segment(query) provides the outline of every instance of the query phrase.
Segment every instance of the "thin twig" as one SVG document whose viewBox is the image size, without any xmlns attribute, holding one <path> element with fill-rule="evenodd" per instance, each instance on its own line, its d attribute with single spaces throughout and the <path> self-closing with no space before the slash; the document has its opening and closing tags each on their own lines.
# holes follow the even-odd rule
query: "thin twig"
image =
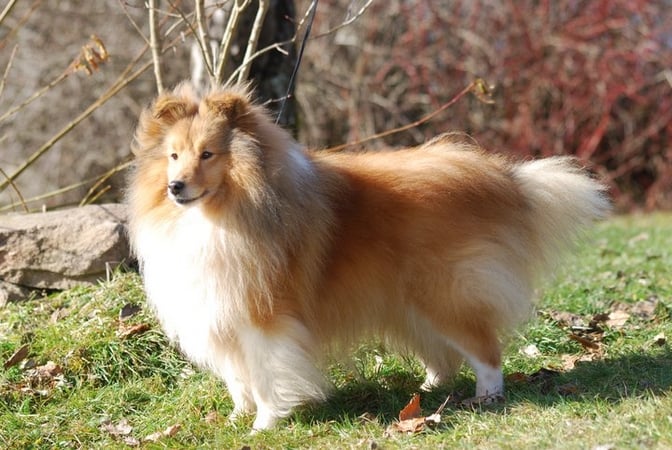
<svg viewBox="0 0 672 450">
<path fill-rule="evenodd" d="M 449 101 L 437 109 L 417 120 L 411 123 L 396 128 L 372 135 L 360 140 L 325 149 L 324 151 L 337 152 L 349 147 L 355 146 L 404 131 L 418 126 L 428 121 L 454 104 L 470 91 L 474 91 L 480 87 L 483 83 L 482 79 L 478 79 L 471 82 Z"/>
<path fill-rule="evenodd" d="M 374 0 L 367 0 L 367 2 L 353 15 L 347 18 L 340 24 L 322 33 L 314 35 L 312 39 L 318 39 L 330 35 L 339 30 L 351 24 L 363 15 L 370 6 Z"/>
<path fill-rule="evenodd" d="M 125 0 L 118 0 L 118 1 L 127 19 L 131 24 L 132 26 L 144 41 L 146 45 L 150 46 L 151 45 L 150 41 L 144 33 L 140 27 L 130 14 L 126 6 Z"/>
<path fill-rule="evenodd" d="M 87 193 L 87 197 L 80 202 L 79 206 L 84 206 L 89 204 L 93 204 L 95 202 L 103 195 L 111 189 L 112 187 L 111 185 L 107 185 L 101 189 L 93 195 L 89 197 Z"/>
<path fill-rule="evenodd" d="M 1 24 L 15 5 L 17 1 L 18 0 L 10 0 L 3 10 L 0 14 L 0 22 Z"/>
<path fill-rule="evenodd" d="M 164 90 L 161 66 L 161 42 L 158 30 L 159 26 L 156 8 L 156 2 L 161 0 L 148 0 L 149 18 L 150 43 L 155 79 L 158 93 L 160 94 Z"/>
<path fill-rule="evenodd" d="M 124 169 L 130 166 L 131 162 L 130 160 L 129 162 L 123 163 L 114 167 L 98 177 L 96 182 L 90 187 L 85 196 L 81 199 L 80 206 L 95 202 L 94 201 L 98 198 L 106 191 L 109 189 L 109 185 L 94 195 L 94 192 L 106 181 L 114 175 Z"/>
<path fill-rule="evenodd" d="M 118 172 L 128 167 L 132 164 L 132 160 L 118 165 L 103 174 L 60 188 L 50 192 L 26 199 L 24 203 L 28 204 L 54 197 L 79 188 L 97 181 L 102 177 L 106 177 L 109 173 L 114 171 L 114 173 Z M 18 203 L 13 203 L 11 204 L 0 206 L 0 212 L 4 212 L 12 209 L 21 204 Z"/>
<path fill-rule="evenodd" d="M 0 80 L 0 98 L 2 97 L 6 83 L 6 80 L 8 76 L 10 69 L 13 64 L 14 59 L 18 49 L 18 45 L 19 44 L 15 45 L 13 49 L 8 62 L 6 66 L 5 70 L 3 74 L 2 80 Z"/>
<path fill-rule="evenodd" d="M 34 0 L 29 9 L 14 23 L 12 28 L 9 29 L 0 40 L 0 51 L 4 48 L 9 40 L 15 37 L 19 30 L 23 27 L 30 17 L 38 8 L 43 0 Z M 3 11 L 3 15 L 9 13 L 13 4 L 8 4 L 6 8 Z M 3 17 L 4 22 L 5 17 Z M 0 25 L 2 22 L 0 20 Z"/>
<path fill-rule="evenodd" d="M 47 92 L 53 88 L 64 80 L 74 72 L 69 67 L 49 83 L 19 104 L 13 108 L 10 109 L 0 116 L 0 122 L 4 121 L 28 105 L 42 96 Z"/>
<path fill-rule="evenodd" d="M 4 191 L 9 184 L 19 176 L 38 159 L 48 151 L 68 133 L 116 94 L 147 70 L 152 65 L 152 61 L 147 62 L 130 75 L 128 75 L 148 49 L 146 46 L 126 68 L 109 89 L 91 104 L 73 120 L 66 125 L 50 139 L 37 150 L 12 173 L 7 179 L 0 183 L 0 192 Z"/>
<path fill-rule="evenodd" d="M 312 0 L 311 7 L 312 12 L 309 19 L 299 50 L 298 56 L 289 80 L 286 93 L 285 98 L 281 104 L 275 122 L 276 124 L 280 123 L 283 114 L 288 100 L 292 93 L 295 78 L 298 72 L 302 59 L 305 48 L 305 46 L 311 31 L 317 7 L 318 0 Z"/>
<path fill-rule="evenodd" d="M 243 69 L 239 72 L 238 79 L 239 83 L 244 81 L 248 78 L 252 63 L 252 56 L 256 50 L 263 25 L 264 20 L 269 8 L 269 4 L 268 0 L 259 0 L 259 4 L 255 19 L 251 30 L 242 65 Z"/>
<path fill-rule="evenodd" d="M 20 191 L 16 185 L 13 180 L 11 180 L 4 170 L 0 167 L 0 174 L 2 174 L 5 179 L 8 180 L 11 186 L 14 190 L 18 196 L 20 200 L 20 204 L 24 207 L 25 212 L 29 212 L 29 210 L 26 204 L 26 202 Z"/>
</svg>

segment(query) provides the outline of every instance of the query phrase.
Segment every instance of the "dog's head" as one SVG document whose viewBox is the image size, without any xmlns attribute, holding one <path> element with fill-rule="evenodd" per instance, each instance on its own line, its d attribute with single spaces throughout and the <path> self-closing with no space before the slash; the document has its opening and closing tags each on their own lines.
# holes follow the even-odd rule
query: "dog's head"
<svg viewBox="0 0 672 450">
<path fill-rule="evenodd" d="M 171 92 L 160 95 L 141 116 L 133 150 L 140 164 L 138 176 L 155 178 L 153 189 L 160 189 L 164 197 L 181 206 L 194 205 L 215 200 L 219 202 L 234 194 L 236 190 L 250 183 L 250 178 L 257 178 L 263 169 L 262 150 L 257 135 L 260 110 L 250 102 L 248 90 L 243 86 L 212 92 L 200 100 L 187 85 L 182 85 Z"/>
</svg>

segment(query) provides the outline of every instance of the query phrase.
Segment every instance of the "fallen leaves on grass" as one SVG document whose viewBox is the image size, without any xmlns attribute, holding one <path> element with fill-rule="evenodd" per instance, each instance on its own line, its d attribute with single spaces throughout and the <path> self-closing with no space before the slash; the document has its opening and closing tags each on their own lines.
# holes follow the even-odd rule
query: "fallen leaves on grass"
<svg viewBox="0 0 672 450">
<path fill-rule="evenodd" d="M 126 304 L 120 309 L 119 314 L 119 320 L 123 321 L 126 320 L 141 311 L 141 306 L 129 303 L 127 304 Z"/>
<path fill-rule="evenodd" d="M 121 419 L 118 423 L 113 423 L 111 420 L 107 419 L 100 425 L 100 429 L 114 436 L 123 436 L 130 435 L 133 429 L 133 427 L 129 423 L 127 419 Z"/>
<path fill-rule="evenodd" d="M 574 369 L 577 363 L 582 362 L 590 362 L 601 359 L 601 355 L 597 353 L 592 352 L 578 355 L 574 355 L 564 354 L 561 356 L 562 362 L 562 369 L 565 371 L 569 371 Z"/>
<path fill-rule="evenodd" d="M 564 396 L 570 395 L 578 392 L 578 387 L 572 384 L 567 384 L 556 386 L 555 380 L 561 373 L 560 371 L 543 367 L 530 375 L 520 372 L 515 372 L 507 375 L 505 379 L 507 383 L 516 384 L 526 384 L 539 386 L 542 393 L 546 394 L 554 392 Z"/>
<path fill-rule="evenodd" d="M 3 366 L 5 370 L 10 368 L 18 364 L 26 358 L 29 352 L 29 346 L 26 344 L 24 344 L 11 355 L 9 359 L 4 362 Z"/>
<path fill-rule="evenodd" d="M 437 425 L 441 422 L 441 413 L 447 404 L 450 397 L 438 408 L 436 412 L 428 416 L 422 416 L 422 410 L 420 406 L 420 394 L 415 394 L 406 406 L 399 412 L 399 420 L 388 426 L 385 432 L 385 436 L 390 436 L 401 433 L 406 434 L 414 434 L 422 432 L 428 427 L 433 427 Z"/>
<path fill-rule="evenodd" d="M 220 415 L 218 411 L 214 410 L 212 410 L 206 414 L 203 419 L 207 424 L 214 424 L 222 422 L 224 418 Z"/>
<path fill-rule="evenodd" d="M 141 334 L 147 331 L 151 328 L 150 324 L 146 323 L 135 324 L 133 325 L 127 326 L 120 322 L 117 332 L 117 336 L 121 338 L 127 338 L 136 335 Z"/>
<path fill-rule="evenodd" d="M 520 353 L 529 358 L 534 358 L 540 356 L 541 356 L 541 352 L 535 344 L 530 344 L 520 349 Z"/>
<path fill-rule="evenodd" d="M 121 440 L 125 444 L 131 447 L 136 447 L 140 445 L 140 440 L 137 438 L 131 435 L 133 428 L 126 419 L 122 419 L 116 424 L 107 419 L 101 424 L 100 429 L 108 433 L 114 437 Z"/>
<path fill-rule="evenodd" d="M 609 313 L 605 322 L 610 328 L 622 328 L 631 316 L 628 312 L 621 310 L 616 310 L 616 311 Z"/>
<path fill-rule="evenodd" d="M 171 437 L 175 435 L 181 428 L 181 424 L 175 424 L 168 427 L 162 431 L 153 433 L 145 437 L 143 441 L 147 442 L 151 442 L 155 443 L 162 439 L 166 437 Z"/>
<path fill-rule="evenodd" d="M 124 418 L 115 423 L 108 419 L 104 420 L 100 426 L 100 430 L 106 432 L 112 436 L 120 440 L 127 445 L 134 447 L 142 444 L 139 438 L 132 436 L 133 428 L 128 421 L 128 420 Z M 144 437 L 141 441 L 156 443 L 160 441 L 161 439 L 174 436 L 181 428 L 181 424 L 174 424 L 161 431 L 150 434 Z"/>
<path fill-rule="evenodd" d="M 415 418 L 420 417 L 421 413 L 420 400 L 420 394 L 415 394 L 406 406 L 400 411 L 399 416 L 399 421 L 403 421 Z"/>
<path fill-rule="evenodd" d="M 661 332 L 653 338 L 653 343 L 658 346 L 662 346 L 666 344 L 667 341 L 664 333 Z"/>
<path fill-rule="evenodd" d="M 601 342 L 600 342 L 592 337 L 587 336 L 583 336 L 575 333 L 570 333 L 568 336 L 570 339 L 575 341 L 582 345 L 585 350 L 590 351 L 597 352 L 601 350 Z"/>
<path fill-rule="evenodd" d="M 36 393 L 42 395 L 48 395 L 52 389 L 66 385 L 62 367 L 51 361 L 49 361 L 45 364 L 26 370 L 25 374 L 27 378 L 27 385 L 21 388 L 21 391 L 28 393 Z"/>
</svg>

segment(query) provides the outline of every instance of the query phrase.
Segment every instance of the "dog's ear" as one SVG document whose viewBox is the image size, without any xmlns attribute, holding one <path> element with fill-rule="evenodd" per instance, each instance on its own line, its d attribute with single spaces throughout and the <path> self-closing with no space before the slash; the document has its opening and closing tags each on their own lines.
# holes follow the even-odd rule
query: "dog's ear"
<svg viewBox="0 0 672 450">
<path fill-rule="evenodd" d="M 211 114 L 226 119 L 229 124 L 233 127 L 246 129 L 250 123 L 251 104 L 247 94 L 236 92 L 226 91 L 212 94 L 205 98 L 202 106 L 205 110 L 200 113 Z"/>
<path fill-rule="evenodd" d="M 186 98 L 172 95 L 167 95 L 165 96 L 160 96 L 156 101 L 152 109 L 152 114 L 153 118 L 160 121 L 165 125 L 171 125 L 183 118 L 196 114 L 197 108 L 195 103 Z"/>
<path fill-rule="evenodd" d="M 140 117 L 135 137 L 135 141 L 132 150 L 135 155 L 139 156 L 143 154 L 161 154 L 160 145 L 168 129 L 179 120 L 183 118 L 195 115 L 198 111 L 198 105 L 196 100 L 184 86 L 179 86 L 174 92 L 162 94 L 155 100 L 151 106 L 143 111 Z"/>
</svg>

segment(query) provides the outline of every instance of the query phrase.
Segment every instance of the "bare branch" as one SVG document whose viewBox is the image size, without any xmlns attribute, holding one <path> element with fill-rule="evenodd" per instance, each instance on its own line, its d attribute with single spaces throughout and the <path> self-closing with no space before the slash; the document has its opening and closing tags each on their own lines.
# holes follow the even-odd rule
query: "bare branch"
<svg viewBox="0 0 672 450">
<path fill-rule="evenodd" d="M 243 70 L 247 70 L 247 67 L 256 59 L 264 54 L 274 50 L 286 53 L 283 47 L 296 42 L 300 32 L 307 22 L 316 6 L 316 1 L 311 1 L 306 10 L 303 16 L 297 25 L 296 32 L 291 38 L 281 42 L 274 43 L 256 51 L 247 58 L 247 55 L 245 62 L 235 69 L 227 80 L 226 84 L 232 83 L 237 77 L 239 80 L 247 78 L 240 75 Z M 309 37 L 309 40 L 325 37 L 351 24 L 361 17 L 366 12 L 373 2 L 373 0 L 367 0 L 354 14 L 350 15 L 340 24 L 332 28 L 325 32 Z"/>
<path fill-rule="evenodd" d="M 0 23 L 2 23 L 6 17 L 15 5 L 17 1 L 18 0 L 10 0 L 3 10 L 0 14 Z"/>
<path fill-rule="evenodd" d="M 149 46 L 151 45 L 150 41 L 136 22 L 129 13 L 125 0 L 118 0 L 118 4 L 119 3 L 127 19 L 131 24 L 136 31 L 141 37 L 145 43 Z"/>
<path fill-rule="evenodd" d="M 196 40 L 200 48 L 204 64 L 212 84 L 214 77 L 214 67 L 216 55 L 210 53 L 209 36 L 207 31 L 206 20 L 204 9 L 204 0 L 196 0 L 195 3 L 196 19 L 197 29 Z"/>
<path fill-rule="evenodd" d="M 292 37 L 284 41 L 271 44 L 257 51 L 250 56 L 249 61 L 250 63 L 260 56 L 274 50 L 287 55 L 287 51 L 282 47 L 296 42 L 299 32 L 310 17 L 315 6 L 315 1 L 311 1 L 303 16 L 297 25 L 295 33 Z M 239 74 L 245 66 L 241 65 L 232 72 L 225 84 L 231 84 L 235 78 L 239 76 Z"/>
<path fill-rule="evenodd" d="M 20 191 L 14 182 L 6 173 L 1 167 L 0 169 L 0 175 L 1 173 L 6 180 L 7 180 L 18 196 L 21 204 L 26 212 L 29 212 L 26 202 Z"/>
<path fill-rule="evenodd" d="M 108 90 L 92 103 L 79 115 L 65 126 L 37 150 L 26 160 L 6 179 L 0 183 L 0 193 L 38 159 L 48 151 L 59 141 L 73 129 L 100 107 L 115 95 L 143 73 L 153 64 L 150 60 L 133 72 L 132 71 L 135 66 L 149 48 L 146 46 L 130 63 Z"/>
<path fill-rule="evenodd" d="M 11 54 L 3 75 L 2 80 L 0 80 L 0 98 L 2 97 L 7 78 L 11 67 L 18 49 L 18 44 L 14 46 L 14 47 Z"/>
<path fill-rule="evenodd" d="M 416 127 L 428 121 L 454 104 L 468 93 L 471 92 L 477 95 L 477 97 L 481 94 L 480 90 L 485 86 L 487 86 L 483 80 L 479 78 L 470 83 L 450 100 L 437 109 L 417 120 L 411 123 L 392 129 L 378 133 L 357 141 L 343 144 L 325 149 L 324 151 L 337 152 L 349 147 L 362 144 L 370 141 L 391 135 Z"/>
<path fill-rule="evenodd" d="M 348 17 L 340 24 L 320 34 L 314 36 L 312 39 L 316 39 L 324 37 L 330 35 L 339 30 L 350 25 L 362 16 L 371 5 L 373 2 L 373 0 L 368 0 L 356 13 L 352 15 L 348 14 Z"/>
<path fill-rule="evenodd" d="M 149 18 L 150 42 L 156 85 L 159 94 L 164 90 L 161 66 L 161 43 L 158 31 L 159 26 L 156 8 L 156 4 L 161 0 L 148 0 Z"/>
<path fill-rule="evenodd" d="M 251 30 L 242 65 L 242 68 L 238 76 L 238 82 L 242 82 L 247 79 L 251 68 L 252 56 L 255 51 L 256 51 L 264 20 L 269 8 L 269 4 L 268 0 L 259 0 L 259 5 L 255 19 Z"/>
<path fill-rule="evenodd" d="M 120 164 L 102 174 L 75 183 L 64 187 L 59 188 L 53 191 L 32 197 L 24 200 L 26 205 L 32 203 L 54 197 L 74 190 L 87 185 L 90 183 L 97 182 L 102 179 L 104 180 L 132 165 L 132 161 L 128 161 Z M 0 213 L 14 209 L 16 207 L 22 204 L 19 202 L 8 204 L 0 207 Z"/>
<path fill-rule="evenodd" d="M 49 83 L 40 89 L 36 91 L 30 96 L 16 106 L 10 109 L 0 116 L 0 123 L 6 120 L 13 115 L 43 95 L 64 80 L 73 73 L 69 68 L 68 68 Z"/>
<path fill-rule="evenodd" d="M 241 15 L 244 10 L 249 4 L 251 0 L 236 0 L 231 10 L 228 23 L 221 41 L 219 54 L 214 75 L 214 82 L 217 84 L 221 83 L 225 66 L 229 55 L 231 46 L 234 40 L 234 37 L 239 25 Z"/>
</svg>

